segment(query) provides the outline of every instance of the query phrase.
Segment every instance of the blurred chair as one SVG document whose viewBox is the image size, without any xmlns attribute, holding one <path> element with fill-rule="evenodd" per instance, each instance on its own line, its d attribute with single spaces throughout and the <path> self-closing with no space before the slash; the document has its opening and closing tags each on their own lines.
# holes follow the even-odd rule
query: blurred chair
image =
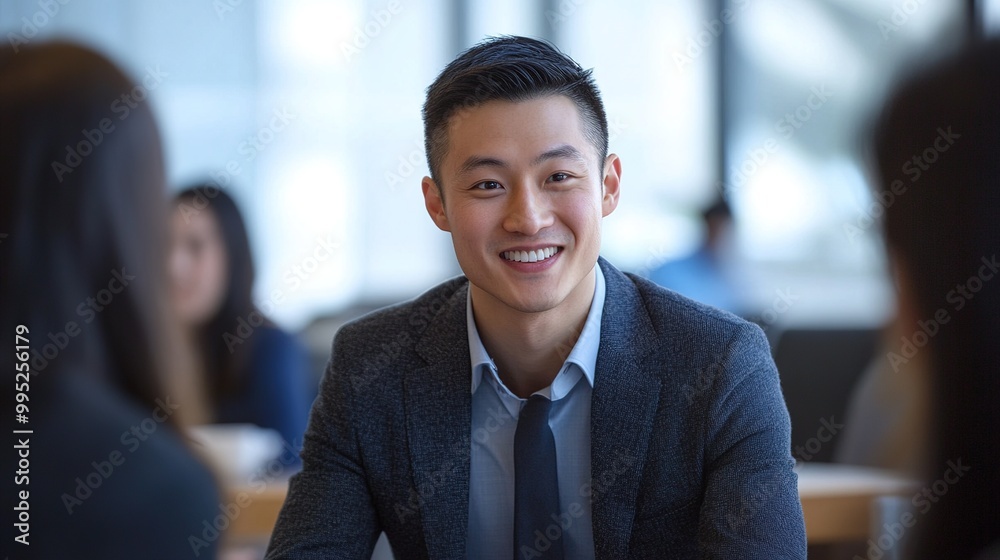
<svg viewBox="0 0 1000 560">
<path fill-rule="evenodd" d="M 800 461 L 830 462 L 833 458 L 841 427 L 837 427 L 845 422 L 849 399 L 855 385 L 871 360 L 879 341 L 879 330 L 870 328 L 850 329 L 799 329 L 795 328 L 780 333 L 773 353 L 791 420 L 793 457 Z"/>
</svg>

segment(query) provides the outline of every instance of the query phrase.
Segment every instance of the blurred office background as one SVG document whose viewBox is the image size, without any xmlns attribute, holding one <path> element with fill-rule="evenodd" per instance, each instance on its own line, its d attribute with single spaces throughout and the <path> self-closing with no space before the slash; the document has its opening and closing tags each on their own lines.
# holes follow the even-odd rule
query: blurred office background
<svg viewBox="0 0 1000 560">
<path fill-rule="evenodd" d="M 283 327 L 301 333 L 311 350 L 318 379 L 335 327 L 358 313 L 413 296 L 460 271 L 447 235 L 437 230 L 424 212 L 419 184 L 426 172 L 420 112 L 426 87 L 453 56 L 489 35 L 520 34 L 546 38 L 594 72 L 610 118 L 611 150 L 623 158 L 623 188 L 620 206 L 605 222 L 603 255 L 622 269 L 644 275 L 698 248 L 706 231 L 698 212 L 722 195 L 735 216 L 728 254 L 739 273 L 738 289 L 751 318 L 763 326 L 777 346 L 781 333 L 799 331 L 805 342 L 778 362 L 802 370 L 818 369 L 819 351 L 843 358 L 835 366 L 851 369 L 830 383 L 837 403 L 813 403 L 822 377 L 783 379 L 794 423 L 799 409 L 810 420 L 796 425 L 797 434 L 814 434 L 825 405 L 844 415 L 847 394 L 875 351 L 877 333 L 894 315 L 894 299 L 877 223 L 883 204 L 871 195 L 864 133 L 888 89 L 905 74 L 946 55 L 972 38 L 1000 30 L 1000 2 L 969 0 L 515 0 L 495 3 L 482 0 L 181 0 L 133 2 L 125 0 L 0 0 L 0 32 L 13 45 L 64 37 L 98 49 L 146 84 L 164 136 L 170 185 L 178 187 L 208 178 L 234 197 L 244 211 L 257 263 L 257 305 Z M 829 445 L 819 457 L 833 458 Z"/>
<path fill-rule="evenodd" d="M 423 210 L 418 181 L 426 173 L 420 112 L 426 88 L 451 57 L 486 36 L 507 33 L 547 37 L 595 73 L 610 117 L 613 150 L 623 158 L 624 184 L 621 206 L 605 223 L 604 255 L 621 268 L 643 273 L 698 246 L 701 234 L 697 211 L 719 193 L 727 195 L 736 216 L 736 253 L 749 264 L 748 290 L 762 309 L 772 304 L 779 288 L 798 297 L 779 320 L 879 324 L 892 310 L 877 231 L 865 217 L 872 213 L 859 130 L 898 74 L 949 52 L 969 35 L 971 2 L 918 0 L 673 0 L 669 2 L 574 0 L 487 2 L 475 0 L 388 1 L 244 0 L 133 2 L 122 0 L 1 0 L 0 29 L 8 42 L 70 38 L 99 49 L 140 79 L 150 73 L 157 79 L 149 94 L 165 137 L 170 182 L 176 186 L 211 177 L 238 200 L 246 215 L 258 266 L 258 300 L 281 325 L 294 329 L 360 302 L 385 303 L 409 297 L 460 271 L 446 235 L 435 229 Z"/>
</svg>

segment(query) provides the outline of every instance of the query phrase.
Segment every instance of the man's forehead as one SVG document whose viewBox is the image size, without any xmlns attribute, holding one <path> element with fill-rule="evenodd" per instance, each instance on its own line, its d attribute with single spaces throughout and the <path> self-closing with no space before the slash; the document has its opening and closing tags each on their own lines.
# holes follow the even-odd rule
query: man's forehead
<svg viewBox="0 0 1000 560">
<path fill-rule="evenodd" d="M 449 118 L 447 130 L 448 143 L 448 154 L 475 152 L 480 145 L 506 144 L 525 149 L 534 148 L 531 158 L 560 146 L 569 146 L 588 157 L 596 150 L 587 139 L 584 120 L 578 107 L 571 99 L 562 95 L 548 95 L 518 101 L 494 100 L 471 107 L 464 107 L 458 110 Z M 529 146 L 534 140 L 539 145 Z"/>
</svg>

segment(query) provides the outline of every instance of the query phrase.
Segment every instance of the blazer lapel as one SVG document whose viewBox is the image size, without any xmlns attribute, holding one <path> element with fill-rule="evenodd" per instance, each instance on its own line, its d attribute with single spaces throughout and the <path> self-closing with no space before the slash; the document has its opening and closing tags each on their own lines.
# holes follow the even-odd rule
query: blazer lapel
<svg viewBox="0 0 1000 560">
<path fill-rule="evenodd" d="M 464 284 L 444 301 L 438 300 L 429 303 L 428 310 L 441 305 L 415 348 L 428 364 L 407 372 L 404 383 L 408 441 L 413 477 L 413 486 L 420 508 L 423 534 L 430 558 L 465 558 L 468 518 L 470 463 L 471 401 L 470 360 L 465 315 L 468 284 Z"/>
<path fill-rule="evenodd" d="M 602 258 L 599 263 L 605 275 L 607 292 L 601 327 L 601 337 L 592 396 L 591 423 L 592 505 L 594 541 L 596 558 L 625 558 L 627 554 L 643 467 L 660 394 L 660 382 L 657 376 L 642 368 L 644 359 L 656 346 L 656 336 L 634 283 L 627 277 Z"/>
</svg>

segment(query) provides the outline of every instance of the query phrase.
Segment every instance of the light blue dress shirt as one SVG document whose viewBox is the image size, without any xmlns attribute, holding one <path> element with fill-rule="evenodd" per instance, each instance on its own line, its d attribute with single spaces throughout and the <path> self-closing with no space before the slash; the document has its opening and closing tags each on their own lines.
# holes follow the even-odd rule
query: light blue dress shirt
<svg viewBox="0 0 1000 560">
<path fill-rule="evenodd" d="M 471 469 L 467 558 L 479 560 L 510 560 L 513 556 L 514 487 L 514 437 L 520 410 L 527 401 L 514 395 L 500 380 L 496 367 L 480 339 L 473 315 L 470 290 L 467 306 L 468 335 L 471 358 L 472 421 L 471 444 Z M 560 531 L 552 530 L 552 534 L 561 534 L 566 559 L 593 560 L 594 552 L 591 503 L 584 490 L 591 480 L 591 450 L 590 427 L 591 398 L 600 339 L 600 328 L 605 298 L 605 279 L 599 265 L 595 265 L 595 291 L 583 330 L 551 385 L 535 392 L 553 400 L 549 421 L 555 440 L 561 515 L 553 523 L 561 523 Z"/>
</svg>

